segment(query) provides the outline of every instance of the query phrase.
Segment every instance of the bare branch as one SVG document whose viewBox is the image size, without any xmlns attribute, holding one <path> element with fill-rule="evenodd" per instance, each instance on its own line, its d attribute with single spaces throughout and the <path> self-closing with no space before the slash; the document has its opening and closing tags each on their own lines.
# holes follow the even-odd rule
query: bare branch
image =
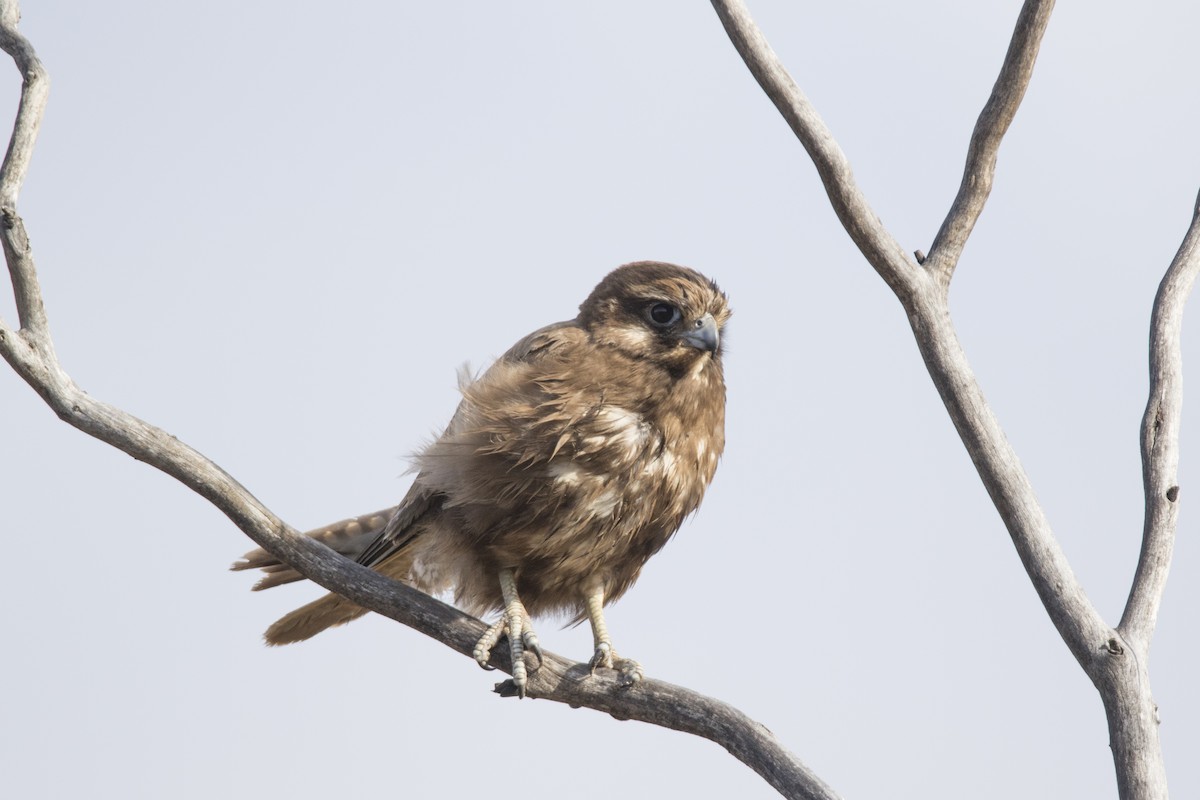
<svg viewBox="0 0 1200 800">
<path fill-rule="evenodd" d="M 819 174 L 835 212 L 847 232 L 871 265 L 902 299 L 910 293 L 919 270 L 907 253 L 882 224 L 856 183 L 848 160 L 819 114 L 796 84 L 770 45 L 741 0 L 712 0 L 712 4 L 736 49 L 759 84 L 777 108 L 809 154 Z"/>
<path fill-rule="evenodd" d="M 587 679 L 587 664 L 576 664 L 554 657 L 539 670 L 530 686 L 530 695 L 605 711 L 618 719 L 634 719 L 697 735 L 720 744 L 735 757 L 753 769 L 784 797 L 811 800 L 833 800 L 838 796 L 792 754 L 781 746 L 769 730 L 726 704 L 660 681 L 643 681 L 632 691 L 615 689 L 615 681 L 598 682 Z M 497 686 L 498 693 L 509 694 L 513 691 L 511 680 Z"/>
<path fill-rule="evenodd" d="M 1027 0 L 1021 11 L 1002 67 L 989 99 L 977 120 L 970 142 L 962 182 L 955 200 L 932 245 L 925 266 L 936 275 L 943 284 L 948 284 L 966 243 L 986 203 L 992 187 L 999 146 L 1022 101 L 1033 72 L 1041 41 L 1054 6 L 1054 0 Z"/>
<path fill-rule="evenodd" d="M 1179 508 L 1178 463 L 1183 394 L 1181 336 L 1184 307 L 1200 268 L 1200 200 L 1199 196 L 1189 229 L 1157 292 L 1152 313 L 1149 356 L 1150 376 L 1149 396 L 1141 428 L 1141 445 L 1145 499 L 1145 516 L 1142 548 L 1136 573 L 1120 626 L 1122 634 L 1146 650 L 1155 628 L 1158 610 L 1170 568 Z"/>
<path fill-rule="evenodd" d="M 12 57 L 22 75 L 22 91 L 13 133 L 0 172 L 0 214 L 3 218 L 5 249 L 9 264 L 21 327 L 35 336 L 45 338 L 44 345 L 50 347 L 44 308 L 29 253 L 28 240 L 16 214 L 17 199 L 28 168 L 48 97 L 49 77 L 29 42 L 16 30 L 20 14 L 18 2 L 0 2 L 0 48 Z M 13 270 L 13 259 L 24 261 L 20 269 Z"/>
<path fill-rule="evenodd" d="M 49 77 L 31 45 L 15 28 L 20 16 L 18 2 L 5 2 L 0 7 L 0 48 L 12 57 L 23 78 L 23 85 L 16 124 L 0 172 L 0 207 L 14 208 L 30 162 L 49 92 Z"/>
<path fill-rule="evenodd" d="M 1067 645 L 1086 672 L 1095 680 L 1102 643 L 1112 636 L 1112 631 L 1089 601 L 1055 537 L 1024 468 L 995 417 L 970 366 L 950 318 L 946 295 L 934 286 L 927 286 L 908 313 L 918 347 L 951 419 L 1011 537 L 1020 558 L 1050 618 Z"/>
<path fill-rule="evenodd" d="M 391 580 L 336 553 L 290 528 L 214 462 L 160 429 L 86 394 L 61 368 L 50 345 L 49 331 L 29 244 L 15 206 L 45 103 L 46 76 L 30 44 L 16 32 L 17 3 L 0 0 L 0 46 L 15 57 L 25 76 L 20 111 L 0 179 L 3 248 L 16 294 L 23 328 L 15 333 L 0 321 L 0 353 L 64 421 L 181 481 L 222 511 L 257 544 L 316 583 L 378 613 L 405 624 L 471 658 L 485 624 L 421 592 Z M 689 690 L 658 681 L 644 680 L 625 690 L 607 669 L 593 675 L 588 667 L 545 652 L 542 668 L 533 674 L 527 695 L 602 711 L 621 719 L 638 720 L 701 736 L 721 745 L 787 797 L 811 800 L 833 800 L 837 797 L 765 728 L 731 706 Z M 497 648 L 491 664 L 511 674 L 506 648 Z M 498 693 L 510 694 L 511 681 L 497 685 Z"/>
</svg>

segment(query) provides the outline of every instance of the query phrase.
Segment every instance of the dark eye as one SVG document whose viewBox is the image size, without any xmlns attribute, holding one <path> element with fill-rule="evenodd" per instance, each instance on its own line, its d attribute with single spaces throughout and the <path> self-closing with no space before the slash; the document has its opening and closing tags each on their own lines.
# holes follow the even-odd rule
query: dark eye
<svg viewBox="0 0 1200 800">
<path fill-rule="evenodd" d="M 675 307 L 667 303 L 662 302 L 658 302 L 651 305 L 647 312 L 649 320 L 656 326 L 665 327 L 679 320 L 680 316 L 680 311 Z"/>
</svg>

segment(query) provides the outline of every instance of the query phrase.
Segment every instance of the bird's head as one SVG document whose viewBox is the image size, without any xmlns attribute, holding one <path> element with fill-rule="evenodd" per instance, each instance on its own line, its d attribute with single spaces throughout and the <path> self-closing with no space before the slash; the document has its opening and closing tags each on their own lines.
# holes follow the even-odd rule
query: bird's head
<svg viewBox="0 0 1200 800">
<path fill-rule="evenodd" d="M 613 347 L 636 359 L 651 359 L 676 375 L 694 374 L 710 361 L 720 361 L 723 329 L 731 314 L 726 298 L 715 283 L 694 270 L 668 263 L 647 261 L 627 264 L 611 272 L 593 291 L 580 307 L 579 321 L 595 343 Z"/>
</svg>

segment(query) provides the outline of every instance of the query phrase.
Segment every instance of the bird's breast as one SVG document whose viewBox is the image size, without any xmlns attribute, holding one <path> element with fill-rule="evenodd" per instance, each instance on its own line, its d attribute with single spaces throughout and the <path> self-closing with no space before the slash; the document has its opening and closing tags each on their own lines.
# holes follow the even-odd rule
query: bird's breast
<svg viewBox="0 0 1200 800">
<path fill-rule="evenodd" d="M 605 406 L 599 410 L 579 431 L 577 448 L 547 462 L 546 475 L 565 501 L 563 506 L 574 524 L 590 528 L 595 536 L 615 541 L 633 538 L 667 539 L 686 515 L 696 509 L 715 470 L 721 448 L 705 430 L 689 429 L 671 420 L 666 425 L 633 411 L 616 406 Z"/>
</svg>

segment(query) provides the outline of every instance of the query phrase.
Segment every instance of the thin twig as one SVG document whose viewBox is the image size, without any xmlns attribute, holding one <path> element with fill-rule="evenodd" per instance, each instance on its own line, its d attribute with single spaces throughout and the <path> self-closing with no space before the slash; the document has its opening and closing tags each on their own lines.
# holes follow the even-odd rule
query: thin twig
<svg viewBox="0 0 1200 800">
<path fill-rule="evenodd" d="M 818 172 L 834 210 L 846 231 L 870 263 L 894 291 L 903 298 L 910 293 L 919 270 L 906 251 L 882 224 L 856 183 L 848 160 L 819 114 L 797 85 L 770 45 L 741 0 L 712 0 L 712 4 L 733 44 L 756 80 L 777 108 L 809 154 Z"/>
<path fill-rule="evenodd" d="M 22 75 L 23 83 L 17 118 L 0 173 L 0 208 L 14 208 L 30 162 L 46 104 L 49 90 L 49 76 L 30 43 L 16 28 L 20 13 L 18 3 L 7 0 L 0 4 L 0 49 L 10 55 Z"/>
<path fill-rule="evenodd" d="M 1159 286 L 1152 312 L 1149 353 L 1150 383 L 1148 400 L 1141 428 L 1141 448 L 1145 497 L 1145 516 L 1142 546 L 1137 570 L 1119 628 L 1124 636 L 1146 650 L 1155 628 L 1158 610 L 1170 568 L 1178 516 L 1180 489 L 1178 485 L 1179 441 L 1183 398 L 1181 332 L 1185 305 L 1200 268 L 1200 200 L 1198 196 L 1189 230 Z"/>
<path fill-rule="evenodd" d="M 944 285 L 948 284 L 967 241 L 983 210 L 991 190 L 1000 144 L 1022 101 L 1031 78 L 1041 42 L 1054 6 L 1054 0 L 1027 0 L 1019 15 L 1002 68 L 988 100 L 978 119 L 970 141 L 963 177 L 957 196 L 932 245 L 925 265 Z"/>
<path fill-rule="evenodd" d="M 48 97 L 49 77 L 31 45 L 16 28 L 20 16 L 19 5 L 15 0 L 3 0 L 0 4 L 0 48 L 12 57 L 22 75 L 22 90 L 13 131 L 0 172 L 0 215 L 3 223 L 7 257 L 12 250 L 9 261 L 20 326 L 26 333 L 45 338 L 44 345 L 50 347 L 44 307 L 29 253 L 28 239 L 16 213 L 17 199 L 30 163 Z M 11 262 L 13 257 L 28 261 L 21 270 L 12 271 Z"/>
</svg>

